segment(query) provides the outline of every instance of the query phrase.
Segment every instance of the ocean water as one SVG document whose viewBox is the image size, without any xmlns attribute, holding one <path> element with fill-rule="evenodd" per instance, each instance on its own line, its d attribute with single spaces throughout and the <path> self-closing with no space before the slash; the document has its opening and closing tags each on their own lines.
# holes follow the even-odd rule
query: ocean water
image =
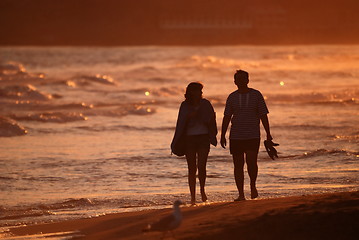
<svg viewBox="0 0 359 240">
<path fill-rule="evenodd" d="M 190 202 L 187 180 L 187 168 L 185 159 L 171 155 L 169 146 L 172 139 L 179 106 L 182 101 L 185 87 L 192 81 L 201 81 L 204 85 L 204 96 L 211 101 L 217 114 L 217 123 L 220 130 L 226 96 L 236 89 L 233 80 L 233 73 L 240 68 L 250 72 L 250 87 L 260 90 L 265 97 L 270 112 L 269 118 L 274 141 L 280 143 L 278 159 L 272 160 L 268 157 L 262 144 L 260 149 L 258 187 L 260 198 L 267 198 L 328 192 L 359 190 L 359 45 L 309 46 L 229 46 L 207 47 L 111 47 L 107 48 L 67 47 L 0 47 L 0 227 L 96 216 L 110 213 L 167 207 L 176 199 Z M 237 196 L 233 175 L 233 164 L 228 149 L 211 148 L 207 166 L 207 194 L 210 202 L 231 201 Z M 249 196 L 248 177 L 246 176 L 245 193 Z"/>
</svg>

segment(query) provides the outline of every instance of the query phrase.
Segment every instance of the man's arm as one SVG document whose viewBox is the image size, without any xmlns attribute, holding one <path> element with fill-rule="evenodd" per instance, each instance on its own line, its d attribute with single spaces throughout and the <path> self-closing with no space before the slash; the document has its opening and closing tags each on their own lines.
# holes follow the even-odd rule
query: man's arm
<svg viewBox="0 0 359 240">
<path fill-rule="evenodd" d="M 267 138 L 267 140 L 271 140 L 273 139 L 271 135 L 270 130 L 269 122 L 267 114 L 265 114 L 260 117 L 260 118 L 264 128 L 267 134 L 266 140 Z"/>
<path fill-rule="evenodd" d="M 222 147 L 225 148 L 226 146 L 226 137 L 225 137 L 231 118 L 231 116 L 225 115 L 224 115 L 222 123 L 221 137 L 221 141 L 220 142 Z"/>
</svg>

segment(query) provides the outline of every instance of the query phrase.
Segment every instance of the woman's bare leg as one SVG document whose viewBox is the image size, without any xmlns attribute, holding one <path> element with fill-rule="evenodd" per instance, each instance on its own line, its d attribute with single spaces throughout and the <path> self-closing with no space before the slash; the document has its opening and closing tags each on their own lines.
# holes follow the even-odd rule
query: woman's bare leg
<svg viewBox="0 0 359 240">
<path fill-rule="evenodd" d="M 209 151 L 207 148 L 202 148 L 198 150 L 198 175 L 200 184 L 200 188 L 201 196 L 203 202 L 207 201 L 207 197 L 205 192 L 206 174 L 206 167 Z"/>
<path fill-rule="evenodd" d="M 189 149 L 186 154 L 186 158 L 188 166 L 188 182 L 190 190 L 191 198 L 191 204 L 195 204 L 196 200 L 196 174 L 197 170 L 196 157 L 196 152 L 194 151 L 190 151 Z"/>
</svg>

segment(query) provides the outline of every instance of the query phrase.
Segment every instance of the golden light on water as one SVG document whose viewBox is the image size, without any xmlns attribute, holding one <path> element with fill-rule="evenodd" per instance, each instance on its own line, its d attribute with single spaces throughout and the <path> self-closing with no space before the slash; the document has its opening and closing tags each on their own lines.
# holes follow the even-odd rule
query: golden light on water
<svg viewBox="0 0 359 240">
<path fill-rule="evenodd" d="M 147 90 L 145 93 L 146 96 L 149 96 L 150 94 L 149 90 L 148 92 Z"/>
<path fill-rule="evenodd" d="M 286 84 L 282 81 L 278 84 L 280 84 L 280 86 L 284 86 Z"/>
<path fill-rule="evenodd" d="M 76 87 L 77 86 L 75 82 L 70 80 L 68 81 L 66 81 L 66 85 L 70 87 Z"/>
</svg>

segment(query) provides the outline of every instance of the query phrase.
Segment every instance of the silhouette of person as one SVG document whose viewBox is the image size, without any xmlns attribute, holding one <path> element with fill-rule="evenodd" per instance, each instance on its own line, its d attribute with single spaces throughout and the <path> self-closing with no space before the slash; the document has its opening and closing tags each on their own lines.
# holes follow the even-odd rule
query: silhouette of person
<svg viewBox="0 0 359 240">
<path fill-rule="evenodd" d="M 263 97 L 260 91 L 248 87 L 249 79 L 249 74 L 245 71 L 238 69 L 234 75 L 234 82 L 238 89 L 230 94 L 227 99 L 223 118 L 220 144 L 224 149 L 226 146 L 226 134 L 230 121 L 231 123 L 231 128 L 229 137 L 230 143 L 230 152 L 233 158 L 235 180 L 239 195 L 235 201 L 245 200 L 244 191 L 244 162 L 246 162 L 248 172 L 250 179 L 251 198 L 253 199 L 258 197 L 258 192 L 256 188 L 256 183 L 258 172 L 257 160 L 260 142 L 260 121 L 261 121 L 266 132 L 266 136 L 267 140 L 272 140 L 269 123 L 267 115 L 269 112 Z"/>
<path fill-rule="evenodd" d="M 202 97 L 202 93 L 203 85 L 198 82 L 192 82 L 186 87 L 185 97 L 185 101 L 182 102 L 180 107 L 174 137 L 171 144 L 171 149 L 173 149 L 180 140 L 184 143 L 184 154 L 186 158 L 188 166 L 188 181 L 191 197 L 191 204 L 195 205 L 196 199 L 196 173 L 198 168 L 198 175 L 200 186 L 201 197 L 203 202 L 207 201 L 207 197 L 205 192 L 206 172 L 206 168 L 207 160 L 210 149 L 210 144 L 217 146 L 217 140 L 216 138 L 217 132 L 216 118 L 214 110 L 210 102 Z"/>
</svg>

